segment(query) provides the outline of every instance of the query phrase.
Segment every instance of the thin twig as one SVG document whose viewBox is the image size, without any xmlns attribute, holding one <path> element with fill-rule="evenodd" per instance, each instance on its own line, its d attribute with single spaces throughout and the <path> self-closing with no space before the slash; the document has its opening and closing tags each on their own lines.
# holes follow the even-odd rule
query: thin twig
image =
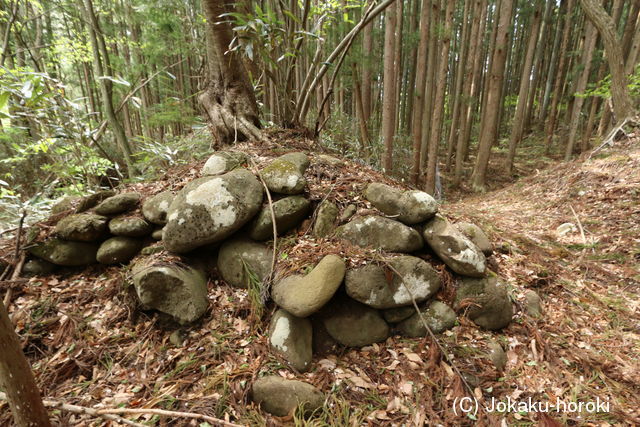
<svg viewBox="0 0 640 427">
<path fill-rule="evenodd" d="M 209 422 L 216 426 L 233 427 L 243 427 L 242 425 L 215 418 L 210 416 L 194 413 L 173 411 L 150 408 L 137 408 L 133 409 L 129 408 L 116 408 L 112 409 L 106 409 L 96 410 L 96 415 L 106 415 L 110 414 L 125 415 L 134 415 L 147 414 L 185 418 L 197 419 Z"/>
</svg>

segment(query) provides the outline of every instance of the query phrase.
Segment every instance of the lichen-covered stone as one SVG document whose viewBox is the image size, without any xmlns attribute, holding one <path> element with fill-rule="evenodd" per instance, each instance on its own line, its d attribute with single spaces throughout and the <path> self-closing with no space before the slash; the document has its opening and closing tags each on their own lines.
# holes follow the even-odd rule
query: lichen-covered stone
<svg viewBox="0 0 640 427">
<path fill-rule="evenodd" d="M 77 207 L 80 203 L 83 197 L 77 196 L 67 196 L 62 199 L 52 206 L 51 211 L 51 215 L 54 216 L 64 212 L 74 212 Z"/>
<path fill-rule="evenodd" d="M 166 248 L 170 251 L 180 253 L 187 252 L 198 247 L 221 241 L 246 224 L 259 210 L 263 200 L 263 187 L 254 175 L 246 169 L 236 169 L 221 176 L 199 178 L 186 185 L 176 196 L 169 209 L 168 221 L 164 229 L 163 238 Z"/>
<path fill-rule="evenodd" d="M 170 206 L 175 197 L 173 193 L 169 191 L 165 191 L 157 194 L 145 200 L 142 205 L 142 213 L 146 220 L 154 224 L 164 226 L 167 221 L 167 214 Z"/>
<path fill-rule="evenodd" d="M 340 215 L 339 220 L 340 223 L 343 223 L 350 219 L 353 215 L 355 215 L 357 211 L 357 207 L 353 204 L 350 204 L 345 207 L 343 211 Z"/>
<path fill-rule="evenodd" d="M 290 313 L 298 317 L 306 317 L 320 310 L 333 296 L 341 284 L 345 274 L 346 266 L 344 260 L 336 255 L 326 255 L 308 275 L 292 275 L 281 280 L 274 285 L 272 291 L 272 297 L 276 304 Z"/>
<path fill-rule="evenodd" d="M 139 217 L 118 217 L 110 220 L 109 223 L 109 231 L 114 235 L 128 237 L 143 237 L 151 234 L 153 230 L 153 226 L 143 218 Z"/>
<path fill-rule="evenodd" d="M 270 272 L 273 258 L 273 253 L 272 249 L 262 244 L 246 239 L 232 239 L 224 242 L 221 246 L 218 255 L 217 264 L 219 273 L 222 277 L 229 285 L 240 288 L 248 288 L 249 282 L 252 278 L 262 282 Z"/>
<path fill-rule="evenodd" d="M 510 298 L 508 294 L 507 287 L 495 274 L 491 273 L 488 277 L 480 278 L 463 278 L 457 291 L 455 303 L 457 310 L 464 310 L 467 316 L 480 327 L 491 330 L 496 330 L 506 327 L 511 321 L 513 314 L 513 310 Z"/>
<path fill-rule="evenodd" d="M 387 215 L 395 217 L 402 222 L 410 225 L 422 222 L 434 216 L 437 211 L 438 207 L 436 200 L 427 193 L 416 190 L 403 191 L 399 189 L 380 183 L 370 183 L 365 190 L 365 198 L 371 202 L 374 206 Z"/>
<path fill-rule="evenodd" d="M 502 347 L 497 341 L 491 340 L 488 344 L 488 356 L 498 371 L 503 371 L 507 363 L 507 357 L 506 353 Z"/>
<path fill-rule="evenodd" d="M 145 247 L 141 249 L 140 253 L 143 255 L 151 255 L 159 253 L 165 250 L 164 246 L 160 243 L 156 243 Z"/>
<path fill-rule="evenodd" d="M 37 258 L 35 258 L 30 260 L 25 263 L 22 269 L 22 274 L 28 276 L 33 276 L 46 275 L 51 273 L 56 270 L 56 265 L 47 261 Z M 4 269 L 0 264 L 0 274 Z"/>
<path fill-rule="evenodd" d="M 141 194 L 134 192 L 129 192 L 125 193 L 122 193 L 108 198 L 103 201 L 95 208 L 95 212 L 101 215 L 114 215 L 126 212 L 135 208 L 138 204 L 141 198 Z"/>
<path fill-rule="evenodd" d="M 524 298 L 525 296 L 524 306 L 526 313 L 533 318 L 537 318 L 541 316 L 543 311 L 542 306 L 541 299 L 539 295 L 534 291 L 529 289 L 530 290 L 525 291 Z"/>
<path fill-rule="evenodd" d="M 484 255 L 477 246 L 442 216 L 436 214 L 435 218 L 426 223 L 424 227 L 423 236 L 425 240 L 440 259 L 455 272 L 464 276 L 477 277 L 482 277 L 486 269 L 486 259 Z"/>
<path fill-rule="evenodd" d="M 316 216 L 313 228 L 313 235 L 317 237 L 325 237 L 331 234 L 335 230 L 337 217 L 339 213 L 338 207 L 332 202 L 326 199 L 325 201 L 321 202 L 316 211 Z"/>
<path fill-rule="evenodd" d="M 260 405 L 262 409 L 271 414 L 279 417 L 283 417 L 293 413 L 301 406 L 304 414 L 309 414 L 321 408 L 324 404 L 325 398 L 324 394 L 310 384 L 301 381 L 284 379 L 278 376 L 266 376 L 255 381 L 252 387 L 252 400 L 256 403 Z"/>
<path fill-rule="evenodd" d="M 299 194 L 303 192 L 306 185 L 306 180 L 297 165 L 289 161 L 277 158 L 261 171 L 261 175 L 267 186 L 270 191 L 277 193 L 292 195 Z"/>
<path fill-rule="evenodd" d="M 97 252 L 97 261 L 102 264 L 119 264 L 128 262 L 138 254 L 142 247 L 142 242 L 138 239 L 128 237 L 116 236 L 118 237 L 113 237 L 103 242 Z"/>
<path fill-rule="evenodd" d="M 431 331 L 435 334 L 439 334 L 455 326 L 456 318 L 456 313 L 447 305 L 439 301 L 432 301 L 429 305 L 420 312 L 422 316 L 415 312 L 412 316 L 401 322 L 397 325 L 398 329 L 403 336 L 412 337 L 419 337 L 426 336 L 428 333 L 421 319 L 423 319 Z"/>
<path fill-rule="evenodd" d="M 85 242 L 92 242 L 100 240 L 106 236 L 108 218 L 99 215 L 87 214 L 74 214 L 63 218 L 56 224 L 55 233 L 60 237 L 66 240 Z"/>
<path fill-rule="evenodd" d="M 407 306 L 388 309 L 383 310 L 383 316 L 386 321 L 393 324 L 398 323 L 412 316 L 416 311 L 413 305 Z"/>
<path fill-rule="evenodd" d="M 389 266 L 371 264 L 358 268 L 349 270 L 346 275 L 345 284 L 348 295 L 352 298 L 362 303 L 377 309 L 385 309 L 406 306 L 412 304 L 412 297 L 417 302 L 425 301 L 433 295 L 440 289 L 441 281 L 438 273 L 431 265 L 419 258 L 410 256 L 402 256 L 388 260 Z"/>
<path fill-rule="evenodd" d="M 210 156 L 204 165 L 201 171 L 201 176 L 213 176 L 223 174 L 231 171 L 242 166 L 243 164 L 247 163 L 247 155 L 244 153 L 236 151 L 219 151 Z"/>
<path fill-rule="evenodd" d="M 183 324 L 194 322 L 203 316 L 208 307 L 207 290 L 207 281 L 205 276 L 201 271 L 188 267 L 162 263 L 154 264 L 147 259 L 143 259 L 135 264 L 132 270 L 135 289 L 138 296 L 144 307 L 148 309 L 153 309 L 173 317 L 178 323 Z"/>
<path fill-rule="evenodd" d="M 300 372 L 305 372 L 310 368 L 312 357 L 312 328 L 311 321 L 306 318 L 299 318 L 292 315 L 284 310 L 280 309 L 274 315 L 271 321 L 269 331 L 269 340 L 271 347 L 275 350 L 294 368 Z"/>
<path fill-rule="evenodd" d="M 279 200 L 273 203 L 273 211 L 275 218 L 277 231 L 279 235 L 297 226 L 303 219 L 307 217 L 310 207 L 310 201 L 302 196 L 290 196 Z M 270 207 L 267 204 L 260 212 L 252 224 L 249 230 L 250 237 L 255 240 L 265 240 L 273 237 L 273 220 Z"/>
<path fill-rule="evenodd" d="M 301 152 L 292 152 L 280 156 L 279 159 L 293 163 L 298 169 L 301 174 L 305 173 L 310 164 L 309 157 L 305 153 Z"/>
<path fill-rule="evenodd" d="M 455 224 L 455 227 L 463 234 L 468 238 L 483 252 L 485 256 L 491 255 L 493 251 L 493 246 L 491 242 L 486 234 L 480 227 L 475 224 L 466 222 L 460 222 Z"/>
<path fill-rule="evenodd" d="M 72 241 L 68 241 L 56 238 L 50 238 L 44 242 L 36 244 L 28 250 L 31 254 L 54 264 L 62 266 L 83 266 L 95 263 L 98 245 L 93 243 Z"/>
<path fill-rule="evenodd" d="M 76 213 L 81 213 L 86 211 L 94 207 L 104 200 L 115 195 L 117 193 L 112 190 L 104 190 L 82 197 L 76 209 Z"/>
<path fill-rule="evenodd" d="M 345 296 L 339 296 L 328 303 L 321 313 L 324 324 L 329 334 L 337 341 L 343 345 L 351 347 L 360 347 L 383 341 L 387 339 L 390 331 L 388 325 L 382 317 L 379 311 L 358 302 Z"/>
<path fill-rule="evenodd" d="M 338 228 L 336 231 L 337 236 L 345 239 L 358 246 L 376 248 L 392 252 L 412 252 L 421 249 L 424 243 L 420 233 L 412 228 L 397 221 L 374 215 L 355 218 L 348 223 Z"/>
<path fill-rule="evenodd" d="M 344 164 L 344 161 L 336 157 L 330 155 L 322 154 L 321 154 L 317 156 L 317 158 L 318 162 L 327 165 L 334 167 L 336 167 L 340 166 Z"/>
</svg>

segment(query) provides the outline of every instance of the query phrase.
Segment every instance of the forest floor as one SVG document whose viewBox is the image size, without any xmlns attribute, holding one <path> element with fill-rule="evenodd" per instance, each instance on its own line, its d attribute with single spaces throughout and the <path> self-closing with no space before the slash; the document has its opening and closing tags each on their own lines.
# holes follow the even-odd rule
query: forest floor
<svg viewBox="0 0 640 427">
<path fill-rule="evenodd" d="M 342 349 L 336 354 L 315 357 L 312 371 L 301 375 L 288 369 L 269 350 L 266 330 L 273 305 L 267 306 L 261 323 L 253 321 L 259 315 L 246 292 L 212 280 L 209 293 L 212 309 L 200 323 L 184 330 L 185 344 L 176 347 L 169 339 L 175 329 L 158 317 L 139 310 L 129 283 L 127 269 L 95 266 L 82 270 L 69 269 L 51 277 L 37 277 L 11 284 L 14 295 L 10 310 L 44 396 L 51 400 L 94 408 L 154 408 L 203 414 L 245 425 L 418 425 L 427 424 L 550 425 L 640 425 L 640 141 L 631 140 L 586 159 L 556 164 L 493 192 L 465 197 L 441 207 L 450 218 L 474 221 L 488 232 L 497 249 L 489 265 L 507 280 L 517 313 L 511 325 L 500 332 L 482 331 L 466 321 L 439 337 L 439 343 L 474 389 L 474 396 L 490 407 L 492 397 L 499 401 L 574 402 L 610 401 L 609 412 L 489 413 L 480 410 L 475 416 L 454 413 L 454 402 L 466 394 L 462 383 L 430 339 L 389 338 L 386 342 L 359 349 Z M 269 372 L 310 382 L 329 395 L 324 411 L 306 420 L 295 416 L 276 418 L 262 412 L 248 399 L 249 386 L 256 377 Z M 380 173 L 351 165 L 332 177 L 342 184 L 330 188 L 347 197 L 357 174 L 384 180 Z M 135 187 L 142 192 L 155 186 L 174 187 L 196 175 L 198 164 L 167 174 L 167 180 Z M 141 414 L 126 418 L 147 425 L 209 425 L 201 421 Z M 523 313 L 523 292 L 530 287 L 543 297 L 544 315 L 536 320 Z M 500 373 L 486 357 L 487 343 L 494 338 L 507 350 L 507 367 Z M 58 425 L 102 425 L 101 419 L 55 410 L 53 418 Z M 293 248 L 284 264 L 291 265 L 297 251 L 308 252 L 319 244 L 303 239 L 303 246 Z M 9 408 L 0 401 L 0 425 L 10 424 Z M 562 236 L 555 231 L 559 225 L 573 222 L 575 231 Z M 0 241 L 0 255 L 11 253 L 14 241 Z M 310 178 L 312 197 L 328 191 Z M 326 177 L 327 170 L 312 169 L 312 174 Z"/>
</svg>

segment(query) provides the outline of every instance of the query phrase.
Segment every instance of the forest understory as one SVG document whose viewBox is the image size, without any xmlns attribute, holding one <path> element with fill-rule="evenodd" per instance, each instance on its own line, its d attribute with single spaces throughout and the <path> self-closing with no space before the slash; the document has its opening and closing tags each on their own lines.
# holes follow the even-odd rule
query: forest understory
<svg viewBox="0 0 640 427">
<path fill-rule="evenodd" d="M 438 337 L 439 343 L 474 389 L 474 395 L 487 405 L 490 399 L 581 402 L 610 401 L 610 413 L 479 413 L 468 417 L 453 413 L 454 400 L 467 395 L 462 383 L 430 338 L 412 339 L 393 337 L 383 343 L 314 358 L 315 370 L 297 375 L 270 351 L 266 329 L 274 307 L 270 302 L 262 318 L 246 292 L 214 280 L 209 283 L 210 310 L 199 324 L 178 330 L 185 343 L 175 345 L 176 327 L 149 312 L 142 312 L 129 284 L 129 270 L 116 267 L 67 268 L 53 276 L 2 282 L 3 290 L 13 289 L 10 311 L 44 399 L 98 409 L 160 409 L 206 415 L 242 425 L 420 425 L 426 421 L 457 425 L 481 423 L 487 425 L 640 425 L 640 268 L 640 213 L 637 201 L 640 184 L 640 140 L 632 137 L 592 156 L 550 165 L 496 191 L 465 197 L 440 209 L 451 218 L 473 221 L 486 230 L 497 248 L 490 265 L 509 282 L 509 294 L 517 306 L 514 322 L 502 332 L 485 332 L 466 322 Z M 328 400 L 323 410 L 309 418 L 269 416 L 252 403 L 247 395 L 253 379 L 268 372 L 307 381 L 327 393 Z M 393 182 L 374 170 L 350 163 L 337 169 L 314 167 L 309 182 L 310 199 L 320 198 L 330 190 L 347 200 L 353 183 L 368 179 Z M 308 236 L 302 224 L 295 247 L 284 238 L 278 249 L 288 255 L 278 268 L 296 269 L 323 253 L 323 244 Z M 143 194 L 180 186 L 197 175 L 201 162 L 169 170 L 163 180 L 129 186 Z M 123 417 L 143 425 L 209 425 L 203 420 L 141 413 Z M 52 421 L 58 425 L 104 425 L 104 419 L 53 409 Z M 523 313 L 524 291 L 531 287 L 542 297 L 544 312 L 537 320 Z M 505 347 L 507 359 L 504 371 L 498 371 L 485 354 L 487 343 L 492 337 Z M 281 147 L 246 144 L 236 146 L 260 159 L 268 158 Z M 2 240 L 1 255 L 10 257 L 15 249 L 15 240 Z M 311 149 L 309 141 L 295 138 L 287 144 L 294 149 Z M 10 414 L 5 403 L 0 403 L 0 425 L 10 424 Z M 572 231 L 561 236 L 556 229 L 563 223 L 574 223 Z M 441 290 L 445 300 L 452 289 L 452 281 Z"/>
</svg>

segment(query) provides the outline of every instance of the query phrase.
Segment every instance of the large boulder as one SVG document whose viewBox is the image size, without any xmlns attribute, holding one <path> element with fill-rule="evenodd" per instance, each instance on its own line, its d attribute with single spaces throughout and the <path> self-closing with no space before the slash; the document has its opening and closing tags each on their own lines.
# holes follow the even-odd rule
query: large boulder
<svg viewBox="0 0 640 427">
<path fill-rule="evenodd" d="M 85 242 L 92 242 L 100 240 L 106 237 L 108 218 L 103 216 L 91 214 L 74 214 L 63 218 L 56 224 L 55 233 L 60 237 L 66 240 Z"/>
<path fill-rule="evenodd" d="M 213 176 L 226 173 L 240 167 L 247 162 L 247 156 L 245 153 L 234 151 L 219 151 L 210 156 L 204 165 L 201 171 L 201 176 Z"/>
<path fill-rule="evenodd" d="M 293 380 L 288 380 L 278 376 L 266 376 L 255 381 L 252 387 L 252 400 L 261 406 L 266 412 L 279 417 L 283 417 L 293 413 L 301 406 L 304 414 L 309 414 L 324 406 L 325 395 L 310 384 L 301 381 Z"/>
<path fill-rule="evenodd" d="M 83 266 L 95 263 L 98 249 L 98 245 L 94 243 L 68 241 L 56 238 L 50 238 L 44 242 L 36 244 L 28 250 L 33 255 L 44 260 L 60 266 Z"/>
<path fill-rule="evenodd" d="M 438 334 L 454 327 L 456 320 L 456 314 L 452 308 L 445 304 L 439 301 L 432 301 L 427 307 L 421 310 L 420 314 L 415 312 L 412 316 L 401 322 L 397 325 L 398 329 L 403 336 L 412 337 L 421 337 L 427 335 L 427 331 L 422 320 L 422 318 L 429 328 L 434 334 Z"/>
<path fill-rule="evenodd" d="M 491 255 L 493 251 L 493 246 L 491 242 L 486 234 L 480 227 L 475 224 L 467 222 L 460 222 L 455 224 L 455 227 L 468 238 L 487 256 Z"/>
<path fill-rule="evenodd" d="M 279 159 L 290 162 L 296 166 L 301 174 L 305 173 L 310 164 L 310 159 L 305 153 L 301 152 L 291 152 L 280 156 Z"/>
<path fill-rule="evenodd" d="M 334 231 L 336 222 L 339 212 L 338 208 L 333 202 L 326 200 L 321 202 L 316 210 L 316 216 L 313 228 L 313 235 L 317 237 L 325 237 L 329 235 Z"/>
<path fill-rule="evenodd" d="M 351 347 L 360 347 L 383 341 L 388 338 L 390 331 L 389 327 L 381 315 L 379 311 L 358 302 L 350 298 L 343 296 L 339 296 L 333 300 L 323 309 L 321 313 L 324 324 L 330 336 L 343 345 Z"/>
<path fill-rule="evenodd" d="M 202 272 L 193 268 L 167 263 L 154 264 L 148 260 L 144 259 L 135 264 L 132 270 L 133 280 L 136 292 L 144 308 L 153 309 L 171 316 L 180 324 L 187 324 L 195 321 L 202 317 L 208 308 L 207 289 L 207 279 Z"/>
<path fill-rule="evenodd" d="M 401 256 L 388 261 L 389 266 L 371 264 L 358 268 L 349 270 L 346 275 L 345 284 L 348 295 L 358 301 L 374 308 L 381 309 L 393 308 L 412 305 L 412 296 L 417 303 L 427 300 L 440 289 L 441 281 L 439 274 L 432 266 L 420 258 L 409 256 Z"/>
<path fill-rule="evenodd" d="M 310 207 L 310 201 L 302 196 L 290 196 L 279 200 L 273 203 L 273 214 L 275 217 L 277 233 L 281 234 L 297 226 L 308 214 Z M 270 206 L 264 206 L 250 227 L 249 234 L 252 239 L 257 240 L 265 240 L 273 237 L 273 220 Z"/>
<path fill-rule="evenodd" d="M 424 242 L 418 231 L 399 222 L 379 216 L 373 215 L 362 217 L 357 217 L 336 230 L 336 235 L 349 241 L 358 246 L 376 248 L 392 252 L 413 252 L 423 247 Z"/>
<path fill-rule="evenodd" d="M 101 215 L 114 215 L 126 212 L 135 208 L 136 208 L 141 198 L 141 194 L 134 192 L 129 192 L 125 193 L 122 193 L 108 198 L 103 201 L 95 208 L 95 212 Z"/>
<path fill-rule="evenodd" d="M 261 171 L 261 175 L 267 186 L 270 191 L 277 193 L 292 195 L 302 193 L 306 185 L 306 180 L 300 166 L 286 159 L 277 158 Z"/>
<path fill-rule="evenodd" d="M 370 183 L 365 190 L 365 198 L 373 204 L 378 209 L 387 215 L 397 217 L 398 220 L 406 224 L 416 224 L 424 221 L 434 216 L 438 209 L 438 205 L 435 199 L 426 192 L 415 190 L 404 191 L 381 183 Z"/>
<path fill-rule="evenodd" d="M 232 239 L 224 242 L 221 246 L 218 254 L 217 265 L 221 276 L 229 285 L 240 288 L 248 288 L 250 280 L 255 279 L 261 282 L 266 278 L 270 271 L 273 257 L 273 253 L 272 249 L 260 243 L 255 242 L 248 239 Z"/>
<path fill-rule="evenodd" d="M 169 209 L 167 224 L 164 229 L 163 240 L 167 249 L 178 253 L 187 252 L 197 247 L 221 241 L 246 224 L 258 211 L 262 203 L 263 195 L 263 189 L 260 183 L 252 173 L 245 169 L 237 169 L 220 176 L 199 178 L 186 185 L 176 196 Z"/>
<path fill-rule="evenodd" d="M 457 291 L 455 303 L 457 310 L 465 310 L 467 316 L 480 327 L 491 330 L 497 330 L 507 326 L 511 321 L 513 314 L 513 308 L 508 293 L 506 284 L 499 280 L 495 274 L 491 273 L 488 277 L 480 278 L 463 278 Z"/>
<path fill-rule="evenodd" d="M 153 230 L 153 226 L 143 218 L 139 217 L 118 217 L 113 219 L 107 224 L 112 235 L 130 237 L 143 237 L 151 234 Z"/>
<path fill-rule="evenodd" d="M 306 317 L 320 310 L 333 296 L 341 284 L 345 275 L 346 265 L 342 258 L 336 255 L 326 255 L 308 275 L 292 275 L 281 280 L 274 285 L 272 291 L 272 297 L 276 304 L 290 313 L 298 317 Z"/>
<path fill-rule="evenodd" d="M 280 309 L 274 315 L 271 321 L 269 332 L 269 340 L 271 347 L 275 349 L 294 368 L 298 371 L 303 372 L 307 371 L 310 367 L 312 358 L 312 325 L 310 320 L 306 318 L 299 318 L 292 315 L 284 310 Z"/>
<path fill-rule="evenodd" d="M 486 269 L 486 259 L 484 255 L 476 245 L 443 217 L 437 214 L 436 217 L 425 224 L 423 234 L 425 240 L 440 259 L 455 272 L 464 276 L 477 277 L 482 277 Z"/>
<path fill-rule="evenodd" d="M 142 209 L 142 213 L 146 220 L 154 224 L 164 226 L 167 221 L 167 214 L 170 206 L 175 196 L 171 191 L 165 191 L 148 198 L 143 202 Z"/>
<path fill-rule="evenodd" d="M 128 262 L 136 256 L 140 251 L 142 247 L 142 242 L 138 239 L 130 237 L 117 236 L 106 240 L 100 246 L 97 253 L 97 261 L 102 264 L 119 264 Z"/>
</svg>

